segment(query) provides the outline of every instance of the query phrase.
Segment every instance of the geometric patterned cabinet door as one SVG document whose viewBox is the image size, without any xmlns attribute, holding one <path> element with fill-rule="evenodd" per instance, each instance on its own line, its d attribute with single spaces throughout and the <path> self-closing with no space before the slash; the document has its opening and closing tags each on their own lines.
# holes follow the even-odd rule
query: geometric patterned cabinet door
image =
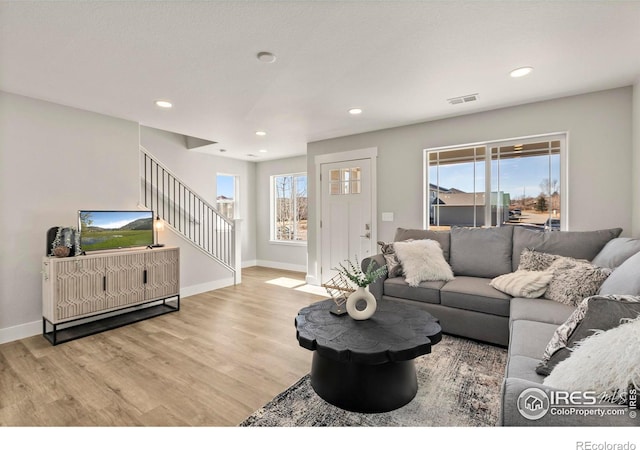
<svg viewBox="0 0 640 450">
<path fill-rule="evenodd" d="M 152 253 L 147 254 L 146 267 L 147 272 L 146 295 L 146 300 L 152 300 L 167 297 L 173 295 L 179 291 L 179 248 L 163 248 L 154 250 Z"/>
<path fill-rule="evenodd" d="M 149 317 L 179 310 L 179 248 L 164 247 L 151 249 L 126 250 L 115 252 L 63 258 L 43 257 L 43 335 L 55 345 L 58 341 L 58 325 L 65 324 L 91 317 L 97 317 L 106 313 L 155 302 L 158 308 L 147 307 Z M 119 322 L 114 325 L 86 327 L 91 332 L 75 329 L 81 335 L 65 339 L 68 340 L 124 324 Z M 129 312 L 138 320 L 146 317 L 138 310 Z M 176 297 L 175 306 L 165 300 Z M 53 332 L 47 332 L 47 322 L 53 326 Z M 63 330 L 70 330 L 74 327 L 68 327 Z M 74 334 L 68 331 L 69 337 Z"/>
</svg>

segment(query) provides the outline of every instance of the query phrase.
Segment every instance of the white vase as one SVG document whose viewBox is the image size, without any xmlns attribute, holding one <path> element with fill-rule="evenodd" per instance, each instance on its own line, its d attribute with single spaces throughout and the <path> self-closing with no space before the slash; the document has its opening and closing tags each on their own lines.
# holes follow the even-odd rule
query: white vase
<svg viewBox="0 0 640 450">
<path fill-rule="evenodd" d="M 347 298 L 346 305 L 347 312 L 352 319 L 357 320 L 365 320 L 371 317 L 375 313 L 377 306 L 376 300 L 373 294 L 369 292 L 369 286 L 365 287 L 359 287 Z M 366 302 L 366 307 L 361 310 L 357 309 L 357 305 L 361 300 Z"/>
</svg>

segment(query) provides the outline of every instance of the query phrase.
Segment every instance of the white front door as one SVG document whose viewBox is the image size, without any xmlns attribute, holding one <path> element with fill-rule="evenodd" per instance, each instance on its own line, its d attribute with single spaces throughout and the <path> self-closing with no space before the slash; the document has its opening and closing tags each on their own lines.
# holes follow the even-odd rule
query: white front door
<svg viewBox="0 0 640 450">
<path fill-rule="evenodd" d="M 361 260 L 371 255 L 375 248 L 372 211 L 372 194 L 371 159 L 360 159 L 355 160 L 321 164 L 321 282 L 324 283 L 337 273 L 334 268 L 348 259 L 359 264 Z"/>
</svg>

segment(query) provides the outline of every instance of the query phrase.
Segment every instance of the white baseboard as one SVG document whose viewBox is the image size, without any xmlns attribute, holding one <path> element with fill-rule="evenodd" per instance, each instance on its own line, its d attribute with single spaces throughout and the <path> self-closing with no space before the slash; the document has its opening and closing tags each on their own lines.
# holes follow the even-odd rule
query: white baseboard
<svg viewBox="0 0 640 450">
<path fill-rule="evenodd" d="M 318 279 L 314 276 L 310 275 L 307 275 L 305 278 L 306 283 L 310 285 L 320 286 L 321 284 Z"/>
<path fill-rule="evenodd" d="M 233 277 L 223 279 L 191 286 L 181 288 L 180 291 L 181 298 L 190 296 L 214 290 L 234 285 L 234 281 Z"/>
<path fill-rule="evenodd" d="M 11 342 L 17 340 L 22 339 L 41 334 L 42 332 L 42 321 L 36 321 L 7 328 L 0 329 L 0 344 Z"/>
<path fill-rule="evenodd" d="M 285 270 L 300 272 L 307 273 L 307 267 L 303 265 L 299 265 L 279 262 L 273 261 L 261 260 L 257 260 L 255 265 L 263 267 Z"/>
<path fill-rule="evenodd" d="M 249 260 L 247 261 L 243 261 L 241 265 L 242 268 L 246 268 L 251 267 L 259 265 L 258 264 L 257 260 Z"/>
</svg>

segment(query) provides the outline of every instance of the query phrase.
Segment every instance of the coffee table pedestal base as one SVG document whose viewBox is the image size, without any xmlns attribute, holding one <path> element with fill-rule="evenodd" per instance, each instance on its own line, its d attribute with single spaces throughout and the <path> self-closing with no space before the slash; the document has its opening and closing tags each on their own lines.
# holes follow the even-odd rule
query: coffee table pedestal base
<svg viewBox="0 0 640 450">
<path fill-rule="evenodd" d="M 405 405 L 413 399 L 417 392 L 417 380 L 414 361 L 389 362 L 375 365 L 336 361 L 322 356 L 314 350 L 311 373 L 311 384 L 317 394 L 326 401 L 340 408 L 354 412 L 367 413 L 378 413 L 392 411 Z"/>
</svg>

